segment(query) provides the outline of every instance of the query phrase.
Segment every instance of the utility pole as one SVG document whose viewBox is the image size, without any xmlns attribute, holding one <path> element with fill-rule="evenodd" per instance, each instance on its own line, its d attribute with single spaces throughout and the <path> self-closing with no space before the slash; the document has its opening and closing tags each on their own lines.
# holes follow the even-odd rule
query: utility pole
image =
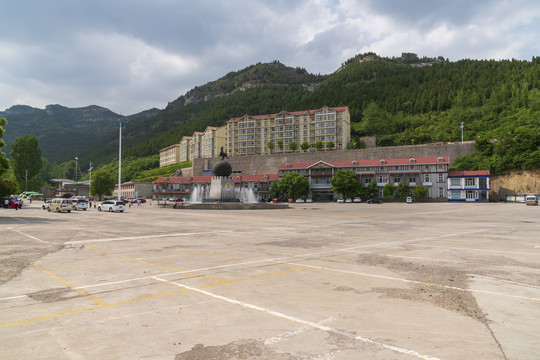
<svg viewBox="0 0 540 360">
<path fill-rule="evenodd" d="M 127 125 L 127 120 L 123 119 L 120 119 L 115 122 L 116 126 L 119 127 L 119 160 L 118 181 L 118 201 L 121 201 L 121 148 L 122 128 Z"/>
<path fill-rule="evenodd" d="M 89 173 L 89 199 L 91 195 L 91 194 L 90 190 L 92 177 L 91 178 L 92 172 L 92 168 L 93 170 L 92 164 L 90 161 L 89 166 L 89 171 L 88 169 Z"/>
<path fill-rule="evenodd" d="M 463 138 L 464 122 L 461 122 L 461 127 L 460 125 L 461 131 L 461 143 L 463 144 L 464 141 Z"/>
<path fill-rule="evenodd" d="M 25 180 L 26 184 L 25 187 L 25 191 L 27 191 L 27 178 L 28 170 L 25 170 Z"/>
</svg>

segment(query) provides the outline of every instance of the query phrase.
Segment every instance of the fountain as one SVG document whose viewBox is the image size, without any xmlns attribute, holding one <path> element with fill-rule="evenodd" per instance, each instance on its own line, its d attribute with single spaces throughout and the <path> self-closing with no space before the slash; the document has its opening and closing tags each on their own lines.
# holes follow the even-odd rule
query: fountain
<svg viewBox="0 0 540 360">
<path fill-rule="evenodd" d="M 266 209 L 289 208 L 288 204 L 270 204 L 263 202 L 258 202 L 255 194 L 252 188 L 243 188 L 236 192 L 234 180 L 230 175 L 232 174 L 232 168 L 229 162 L 223 159 L 228 156 L 224 153 L 222 147 L 220 156 L 223 158 L 215 164 L 213 168 L 214 175 L 212 178 L 209 190 L 206 186 L 200 185 L 195 185 L 191 194 L 191 200 L 188 204 L 183 204 L 182 208 L 199 209 Z"/>
</svg>

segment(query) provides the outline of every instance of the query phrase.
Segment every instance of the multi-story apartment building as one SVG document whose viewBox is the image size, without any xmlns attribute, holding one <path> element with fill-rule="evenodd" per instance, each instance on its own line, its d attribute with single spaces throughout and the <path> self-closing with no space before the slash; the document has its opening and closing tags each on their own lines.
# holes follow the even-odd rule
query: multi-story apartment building
<svg viewBox="0 0 540 360">
<path fill-rule="evenodd" d="M 486 170 L 480 170 L 476 171 L 452 171 L 448 173 L 448 201 L 459 201 L 468 202 L 489 201 L 490 181 L 490 173 Z"/>
<path fill-rule="evenodd" d="M 319 109 L 293 112 L 282 111 L 276 114 L 258 115 L 253 116 L 247 115 L 227 121 L 226 130 L 227 150 L 228 154 L 234 156 L 245 155 L 268 154 L 272 152 L 289 152 L 289 144 L 294 141 L 298 147 L 305 142 L 314 147 L 316 143 L 320 141 L 324 147 L 333 144 L 332 148 L 339 149 L 346 149 L 350 140 L 350 115 L 348 107 L 339 107 L 331 108 L 326 106 Z M 275 145 L 273 150 L 267 146 L 270 141 Z M 283 148 L 278 147 L 281 143 Z"/>
<path fill-rule="evenodd" d="M 179 161 L 182 162 L 189 161 L 190 159 L 190 143 L 191 137 L 189 136 L 183 136 L 181 141 L 180 142 L 180 150 Z"/>
<path fill-rule="evenodd" d="M 219 156 L 221 148 L 226 146 L 226 126 L 218 127 L 214 127 L 208 126 L 205 130 L 202 139 L 201 157 L 206 158 L 216 157 Z"/>
<path fill-rule="evenodd" d="M 160 157 L 160 167 L 169 166 L 167 165 L 175 164 L 180 162 L 180 144 L 175 144 L 168 147 L 161 149 L 159 153 Z"/>
<path fill-rule="evenodd" d="M 195 158 L 200 158 L 201 156 L 202 144 L 202 136 L 205 134 L 202 132 L 194 132 L 189 141 L 189 161 L 190 161 Z"/>
<path fill-rule="evenodd" d="M 310 186 L 310 197 L 316 200 L 332 200 L 337 196 L 331 189 L 330 179 L 338 170 L 353 171 L 358 175 L 358 180 L 365 188 L 375 179 L 379 190 L 379 197 L 383 197 L 384 186 L 389 183 L 396 187 L 403 181 L 410 187 L 420 184 L 427 186 L 429 190 L 428 198 L 437 198 L 442 199 L 446 198 L 448 168 L 450 161 L 446 155 L 441 157 L 411 158 L 364 160 L 322 161 L 303 163 L 287 163 L 280 165 L 278 170 L 280 177 L 290 172 L 297 172 L 308 178 Z"/>
</svg>

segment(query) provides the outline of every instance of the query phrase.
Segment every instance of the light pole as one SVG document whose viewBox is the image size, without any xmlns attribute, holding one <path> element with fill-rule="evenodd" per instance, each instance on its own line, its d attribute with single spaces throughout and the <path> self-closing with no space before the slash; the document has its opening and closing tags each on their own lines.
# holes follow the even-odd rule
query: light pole
<svg viewBox="0 0 540 360">
<path fill-rule="evenodd" d="M 460 125 L 461 131 L 461 142 L 463 145 L 463 136 L 464 122 L 461 122 L 461 127 Z"/>
<path fill-rule="evenodd" d="M 121 148 L 122 128 L 127 125 L 127 120 L 123 119 L 120 119 L 115 122 L 116 126 L 119 127 L 119 160 L 118 181 L 118 201 L 121 201 Z"/>
<path fill-rule="evenodd" d="M 25 170 L 25 180 L 26 184 L 25 187 L 25 191 L 27 191 L 27 178 L 28 170 Z"/>
<path fill-rule="evenodd" d="M 93 168 L 92 165 L 91 161 L 89 164 L 89 167 L 90 165 L 88 172 L 89 170 L 89 199 L 91 196 L 91 191 L 90 193 L 91 183 L 91 172 Z"/>
</svg>

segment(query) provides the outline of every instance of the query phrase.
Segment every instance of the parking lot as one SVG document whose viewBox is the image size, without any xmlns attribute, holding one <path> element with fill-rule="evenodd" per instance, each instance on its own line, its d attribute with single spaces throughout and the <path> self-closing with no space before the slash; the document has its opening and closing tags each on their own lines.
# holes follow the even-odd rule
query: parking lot
<svg viewBox="0 0 540 360">
<path fill-rule="evenodd" d="M 148 204 L 130 207 L 123 213 L 104 213 L 93 209 L 68 213 L 43 212 L 38 201 L 19 210 L 0 209 L 0 261 L 2 268 L 0 290 L 0 358 L 5 359 L 446 359 L 538 359 L 540 347 L 540 208 L 521 204 L 453 203 L 387 203 L 383 204 L 331 203 L 292 204 L 289 210 L 194 210 L 153 207 Z"/>
</svg>

